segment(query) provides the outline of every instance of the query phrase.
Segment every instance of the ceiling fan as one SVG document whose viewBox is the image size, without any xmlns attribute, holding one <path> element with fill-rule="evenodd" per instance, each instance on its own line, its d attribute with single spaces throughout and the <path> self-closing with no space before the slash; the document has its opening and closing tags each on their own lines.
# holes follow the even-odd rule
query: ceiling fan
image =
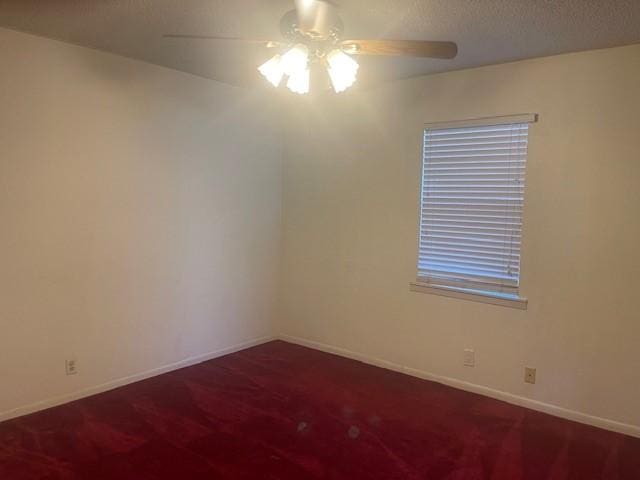
<svg viewBox="0 0 640 480">
<path fill-rule="evenodd" d="M 199 35 L 169 34 L 166 38 L 180 38 L 248 42 L 279 50 L 278 53 L 265 63 L 258 67 L 259 72 L 274 86 L 278 87 L 286 75 L 288 79 L 286 85 L 293 92 L 301 94 L 309 93 L 310 73 L 310 66 L 320 65 L 326 68 L 333 87 L 336 92 L 342 92 L 355 83 L 359 66 L 351 55 L 394 55 L 446 59 L 454 58 L 457 54 L 457 46 L 454 42 L 440 41 L 389 40 L 361 40 L 343 39 L 344 27 L 338 14 L 336 4 L 328 0 L 294 0 L 295 9 L 285 13 L 280 22 L 280 30 L 284 40 L 279 41 L 271 40 Z"/>
</svg>

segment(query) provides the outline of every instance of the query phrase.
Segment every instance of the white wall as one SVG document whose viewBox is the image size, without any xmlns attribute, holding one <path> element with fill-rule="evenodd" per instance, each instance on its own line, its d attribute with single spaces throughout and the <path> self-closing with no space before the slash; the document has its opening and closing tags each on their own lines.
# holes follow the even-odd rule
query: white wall
<svg viewBox="0 0 640 480">
<path fill-rule="evenodd" d="M 281 162 L 281 132 L 271 127 L 273 118 L 261 95 L 166 69 L 45 39 L 0 29 L 0 418 L 29 410 L 11 410 L 65 395 L 271 334 L 280 242 Z M 65 358 L 77 357 L 79 374 L 65 377 Z"/>
<path fill-rule="evenodd" d="M 283 267 L 281 333 L 459 380 L 640 427 L 639 347 L 640 315 L 636 296 L 640 284 L 640 45 L 507 64 L 400 81 L 369 92 L 327 96 L 293 108 L 285 147 Z M 540 113 L 540 121 L 531 128 L 523 235 L 522 292 L 530 301 L 525 311 L 408 291 L 415 275 L 422 123 L 521 113 Z M 537 385 L 523 383 L 523 366 L 538 368 Z M 463 348 L 476 349 L 476 368 L 463 367 Z"/>
</svg>

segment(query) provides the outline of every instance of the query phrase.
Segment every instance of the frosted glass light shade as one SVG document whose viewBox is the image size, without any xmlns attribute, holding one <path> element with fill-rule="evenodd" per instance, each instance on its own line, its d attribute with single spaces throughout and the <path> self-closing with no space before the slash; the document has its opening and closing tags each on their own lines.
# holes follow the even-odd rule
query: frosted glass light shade
<svg viewBox="0 0 640 480">
<path fill-rule="evenodd" d="M 295 71 L 290 75 L 287 84 L 287 86 L 292 92 L 300 94 L 305 94 L 309 92 L 310 73 L 308 68 L 306 66 L 303 70 Z"/>
<path fill-rule="evenodd" d="M 280 83 L 284 74 L 283 66 L 282 64 L 281 55 L 276 55 L 263 64 L 258 68 L 259 72 L 274 86 L 277 87 Z"/>
<path fill-rule="evenodd" d="M 301 72 L 308 68 L 309 51 L 307 46 L 302 44 L 297 44 L 283 55 L 281 59 L 281 63 L 284 74 L 291 76 Z"/>
<path fill-rule="evenodd" d="M 310 76 L 310 55 L 308 47 L 303 44 L 297 44 L 281 55 L 276 55 L 260 66 L 258 70 L 273 86 L 278 87 L 282 81 L 283 77 L 288 76 L 287 87 L 293 92 L 300 94 L 305 94 L 309 92 Z M 333 49 L 326 57 L 326 66 L 335 92 L 342 92 L 354 84 L 359 67 L 358 63 L 352 58 L 339 49 Z M 323 58 L 319 54 L 317 58 Z"/>
<path fill-rule="evenodd" d="M 340 50 L 337 49 L 332 51 L 327 55 L 328 71 L 334 90 L 338 93 L 343 91 L 352 86 L 356 79 L 359 66 L 355 60 Z"/>
</svg>

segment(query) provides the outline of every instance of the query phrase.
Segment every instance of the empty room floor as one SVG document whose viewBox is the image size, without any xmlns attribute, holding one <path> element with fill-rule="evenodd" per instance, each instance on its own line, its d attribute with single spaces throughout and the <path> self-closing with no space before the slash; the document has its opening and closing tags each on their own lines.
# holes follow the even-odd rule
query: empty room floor
<svg viewBox="0 0 640 480">
<path fill-rule="evenodd" d="M 144 479 L 389 479 L 542 480 L 573 479 L 640 480 L 640 440 L 575 423 L 485 397 L 281 341 L 273 342 L 0 424 L 0 476 L 3 480 Z"/>
</svg>

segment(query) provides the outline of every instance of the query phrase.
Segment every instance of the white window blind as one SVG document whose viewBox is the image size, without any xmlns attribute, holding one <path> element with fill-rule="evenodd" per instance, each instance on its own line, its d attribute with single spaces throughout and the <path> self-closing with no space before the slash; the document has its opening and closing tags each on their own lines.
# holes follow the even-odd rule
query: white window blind
<svg viewBox="0 0 640 480">
<path fill-rule="evenodd" d="M 529 123 L 518 116 L 509 123 L 505 120 L 460 126 L 449 124 L 444 127 L 427 127 L 424 136 L 418 269 L 418 280 L 423 283 L 516 295 L 519 283 L 523 201 Z"/>
</svg>

